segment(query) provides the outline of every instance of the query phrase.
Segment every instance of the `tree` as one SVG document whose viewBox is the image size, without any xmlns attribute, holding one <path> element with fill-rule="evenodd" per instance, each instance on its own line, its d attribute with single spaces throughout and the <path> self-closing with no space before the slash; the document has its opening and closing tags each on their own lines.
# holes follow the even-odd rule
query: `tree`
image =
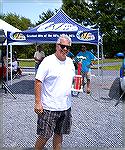
<svg viewBox="0 0 125 150">
<path fill-rule="evenodd" d="M 47 12 L 43 12 L 40 16 L 39 14 L 40 21 L 39 19 L 38 23 L 35 24 L 38 25 L 44 22 L 54 15 L 54 12 L 50 10 L 47 10 Z"/>
<path fill-rule="evenodd" d="M 125 37 L 125 2 L 121 0 L 91 0 L 91 2 L 87 3 L 83 0 L 63 0 L 63 5 L 62 7 L 65 12 L 75 21 L 83 25 L 96 25 L 95 28 L 99 28 L 99 29 L 104 36 L 103 42 L 104 48 L 104 52 L 107 53 L 107 51 L 112 58 L 116 52 L 120 51 L 125 49 L 125 41 L 124 43 Z"/>
<path fill-rule="evenodd" d="M 23 31 L 23 30 L 27 30 L 28 28 L 32 26 L 32 24 L 30 20 L 30 19 L 23 17 L 21 17 L 15 13 L 8 13 L 5 15 L 4 13 L 3 18 L 3 20 L 17 28 Z"/>
<path fill-rule="evenodd" d="M 31 23 L 30 19 L 20 16 L 15 13 L 7 13 L 9 14 L 4 15 L 6 14 L 0 16 L 0 18 L 8 23 L 13 26 L 23 31 L 23 30 L 27 30 L 29 27 L 33 26 Z M 13 52 L 16 51 L 17 53 L 17 57 L 24 58 L 33 58 L 33 54 L 35 50 L 33 47 L 34 46 L 13 46 Z"/>
<path fill-rule="evenodd" d="M 62 0 L 63 3 L 62 8 L 66 14 L 72 18 L 72 19 L 78 23 L 82 24 L 86 23 L 85 20 L 88 21 L 91 15 L 89 12 L 89 7 L 88 7 L 89 5 L 83 0 Z"/>
<path fill-rule="evenodd" d="M 92 13 L 91 20 L 97 24 L 100 29 L 100 30 L 104 35 L 104 51 L 107 53 L 109 53 L 110 57 L 114 57 L 115 53 L 116 53 L 119 51 L 125 50 L 124 49 L 125 45 L 123 41 L 125 40 L 125 28 L 124 30 L 125 22 L 125 6 L 125 2 L 118 0 L 110 0 L 112 1 L 106 0 L 93 0 L 91 4 L 89 5 L 92 11 Z"/>
</svg>

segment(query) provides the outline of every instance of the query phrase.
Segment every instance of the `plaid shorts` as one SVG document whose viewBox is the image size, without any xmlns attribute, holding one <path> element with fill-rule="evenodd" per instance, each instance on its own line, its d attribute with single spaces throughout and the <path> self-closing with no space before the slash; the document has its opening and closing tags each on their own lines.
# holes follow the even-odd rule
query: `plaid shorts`
<svg viewBox="0 0 125 150">
<path fill-rule="evenodd" d="M 61 111 L 54 111 L 44 110 L 42 114 L 38 115 L 37 128 L 37 134 L 43 136 L 43 137 L 48 139 L 54 134 L 52 133 L 61 134 L 69 134 L 71 129 L 72 119 L 71 112 L 71 108 L 67 109 L 69 110 Z"/>
</svg>

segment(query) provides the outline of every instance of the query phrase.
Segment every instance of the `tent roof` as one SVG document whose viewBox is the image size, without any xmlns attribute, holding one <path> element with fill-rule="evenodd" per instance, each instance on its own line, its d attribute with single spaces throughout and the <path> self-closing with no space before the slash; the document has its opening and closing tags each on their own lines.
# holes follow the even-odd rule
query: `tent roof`
<svg viewBox="0 0 125 150">
<path fill-rule="evenodd" d="M 76 22 L 72 19 L 61 9 L 56 13 L 56 14 L 49 19 L 43 23 L 31 29 L 24 31 L 25 32 L 34 32 L 38 31 L 36 32 L 49 31 L 71 31 L 80 30 L 89 31 L 94 30 L 96 29 L 91 29 L 81 25 Z M 65 25 L 65 29 L 64 27 Z"/>
<path fill-rule="evenodd" d="M 3 29 L 5 33 L 5 35 L 7 35 L 7 31 L 16 32 L 20 32 L 22 31 L 9 24 L 1 19 L 0 20 L 0 29 Z"/>
<path fill-rule="evenodd" d="M 1 19 L 0 20 L 0 29 L 3 29 L 6 36 L 7 38 L 7 31 L 14 32 L 20 32 L 22 31 L 18 29 L 9 24 Z M 7 44 L 7 40 L 2 44 L 5 45 Z"/>
<path fill-rule="evenodd" d="M 22 31 L 13 26 L 6 22 L 1 19 L 0 20 L 0 29 L 3 29 L 6 36 L 7 38 L 7 33 L 8 31 L 13 32 L 22 32 Z M 12 43 L 12 45 L 24 45 L 24 43 L 18 42 L 14 42 L 16 43 Z M 3 45 L 7 45 L 7 39 L 3 44 Z M 25 44 L 27 44 L 26 42 Z"/>
<path fill-rule="evenodd" d="M 8 36 L 8 43 L 17 42 L 18 40 L 18 42 L 37 43 L 56 43 L 57 39 L 60 35 L 61 34 L 66 34 L 70 36 L 72 40 L 72 43 L 80 43 L 93 44 L 97 45 L 98 43 L 98 39 L 99 35 L 98 33 L 98 29 L 91 29 L 81 25 L 77 23 L 73 20 L 66 14 L 64 12 L 61 8 L 58 12 L 49 19 L 43 23 L 31 29 L 16 33 L 8 32 L 7 38 Z"/>
</svg>

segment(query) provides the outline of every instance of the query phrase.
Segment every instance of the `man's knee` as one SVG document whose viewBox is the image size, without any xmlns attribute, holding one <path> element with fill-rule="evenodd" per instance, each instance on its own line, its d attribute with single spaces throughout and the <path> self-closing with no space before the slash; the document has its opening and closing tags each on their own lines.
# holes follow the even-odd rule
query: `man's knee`
<svg viewBox="0 0 125 150">
<path fill-rule="evenodd" d="M 35 148 L 35 150 L 39 150 L 43 149 L 46 144 L 46 142 L 49 140 L 43 137 L 44 136 L 39 136 L 36 141 Z"/>
<path fill-rule="evenodd" d="M 86 74 L 86 78 L 89 83 L 91 76 L 91 72 L 87 72 Z"/>
</svg>

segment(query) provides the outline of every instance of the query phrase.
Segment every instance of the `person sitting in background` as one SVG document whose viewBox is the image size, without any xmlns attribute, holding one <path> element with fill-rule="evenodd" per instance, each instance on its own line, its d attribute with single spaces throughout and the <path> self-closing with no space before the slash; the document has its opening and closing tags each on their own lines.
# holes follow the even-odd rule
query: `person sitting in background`
<svg viewBox="0 0 125 150">
<path fill-rule="evenodd" d="M 12 72 L 14 75 L 17 71 L 18 65 L 18 63 L 15 57 L 13 57 L 12 60 Z M 10 65 L 11 67 L 11 64 Z"/>
<path fill-rule="evenodd" d="M 37 50 L 34 55 L 35 63 L 35 76 L 37 72 L 37 70 L 40 64 L 45 57 L 45 54 L 41 45 L 39 45 L 38 47 L 37 45 Z"/>
<path fill-rule="evenodd" d="M 14 57 L 13 56 L 12 63 L 12 75 L 16 75 L 18 73 L 20 75 L 22 75 L 22 71 L 18 64 L 17 59 Z M 11 72 L 10 66 L 11 68 L 11 64 L 9 64 L 10 68 L 9 66 L 9 76 Z"/>
</svg>

